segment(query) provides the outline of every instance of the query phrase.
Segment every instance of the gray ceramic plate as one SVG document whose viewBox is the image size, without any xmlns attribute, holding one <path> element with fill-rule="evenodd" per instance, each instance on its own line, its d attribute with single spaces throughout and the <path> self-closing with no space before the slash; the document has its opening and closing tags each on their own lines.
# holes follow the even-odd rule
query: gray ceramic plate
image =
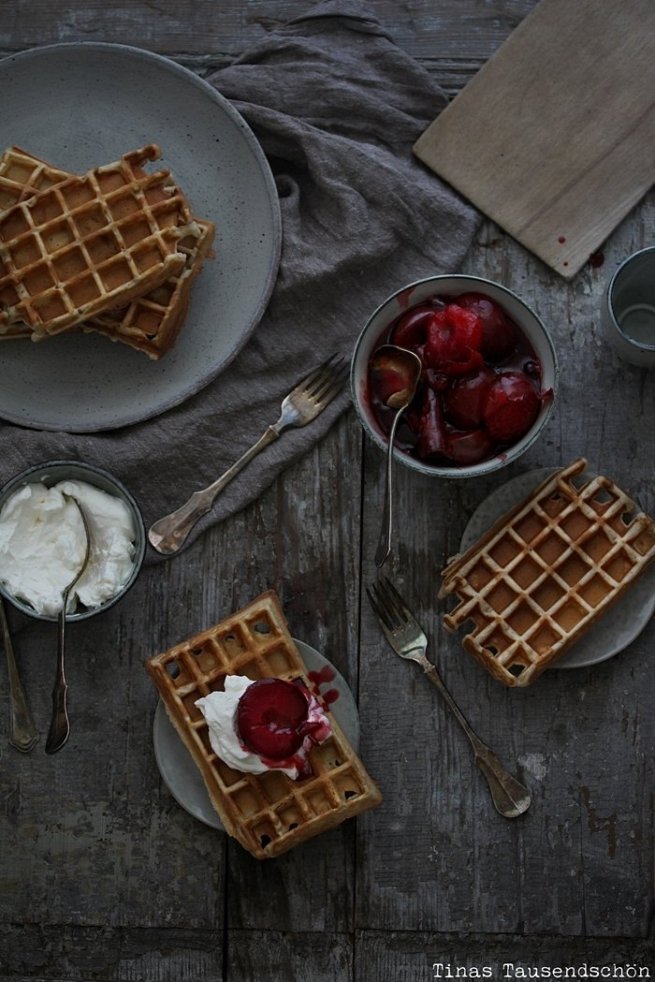
<svg viewBox="0 0 655 982">
<path fill-rule="evenodd" d="M 261 317 L 275 283 L 280 256 L 281 224 L 276 187 L 264 154 L 244 120 L 215 89 L 189 71 L 160 56 L 127 46 L 91 42 L 45 46 L 0 61 L 1 112 L 0 117 L 0 151 L 12 143 L 69 171 L 81 172 L 152 142 L 162 147 L 162 165 L 169 167 L 188 197 L 195 214 L 216 223 L 215 259 L 208 261 L 194 286 L 185 326 L 175 348 L 157 364 L 141 353 L 97 335 L 67 336 L 36 344 L 26 340 L 0 342 L 0 417 L 33 428 L 88 432 L 115 428 L 157 415 L 202 389 L 234 357 Z"/>
<path fill-rule="evenodd" d="M 606 612 L 598 621 L 552 668 L 557 669 L 585 667 L 601 662 L 617 654 L 636 638 L 646 625 L 655 610 L 655 566 L 651 566 L 626 592 L 622 599 Z M 462 551 L 466 550 L 504 514 L 534 490 L 556 468 L 545 468 L 521 474 L 503 485 L 487 497 L 478 507 L 471 517 L 464 531 L 460 546 Z"/>
<path fill-rule="evenodd" d="M 211 803 L 202 778 L 190 755 L 167 716 L 163 703 L 159 701 L 155 714 L 153 728 L 153 739 L 155 755 L 162 779 L 177 802 L 194 817 L 215 828 L 222 829 L 222 824 Z M 339 694 L 332 707 L 333 714 L 353 747 L 357 749 L 359 745 L 359 721 L 357 707 L 349 686 L 341 675 L 327 659 L 316 650 L 303 642 L 295 640 L 302 658 L 308 670 L 317 672 L 326 667 L 332 668 L 335 677 L 329 683 L 329 687 L 337 690 Z"/>
</svg>

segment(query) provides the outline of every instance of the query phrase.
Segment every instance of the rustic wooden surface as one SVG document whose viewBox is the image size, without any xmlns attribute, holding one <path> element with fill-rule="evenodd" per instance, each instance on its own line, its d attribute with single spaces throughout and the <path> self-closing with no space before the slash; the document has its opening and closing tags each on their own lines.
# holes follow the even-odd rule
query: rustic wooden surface
<svg viewBox="0 0 655 982">
<path fill-rule="evenodd" d="M 548 672 L 531 691 L 506 691 L 482 672 L 440 629 L 436 596 L 439 570 L 458 542 L 469 515 L 486 494 L 515 473 L 584 456 L 637 495 L 646 509 L 654 512 L 655 400 L 654 374 L 621 364 L 608 353 L 599 336 L 598 313 L 602 287 L 622 257 L 654 240 L 655 198 L 651 192 L 608 239 L 600 258 L 566 283 L 488 221 L 484 223 L 463 269 L 507 284 L 536 308 L 551 330 L 561 359 L 561 389 L 556 411 L 541 441 L 507 472 L 464 485 L 423 479 L 407 470 L 397 470 L 399 526 L 393 573 L 432 633 L 433 653 L 454 694 L 481 734 L 531 785 L 534 801 L 525 817 L 510 823 L 494 813 L 463 736 L 418 671 L 394 658 L 382 641 L 362 592 L 371 579 L 382 498 L 383 461 L 349 412 L 322 444 L 284 475 L 256 504 L 214 529 L 176 560 L 146 569 L 129 598 L 98 622 L 82 622 L 70 630 L 69 682 L 89 698 L 76 700 L 75 735 L 57 757 L 18 754 L 6 745 L 7 693 L 0 702 L 0 979 L 12 982 L 164 982 L 274 981 L 367 982 L 432 979 L 435 965 L 489 968 L 501 979 L 503 962 L 526 966 L 653 965 L 653 752 L 655 745 L 653 622 L 622 654 L 593 668 Z M 156 699 L 142 666 L 143 659 L 219 618 L 271 585 L 280 592 L 293 633 L 326 653 L 347 677 L 359 701 L 364 759 L 386 797 L 381 808 L 271 863 L 261 864 L 178 807 L 159 777 L 151 743 Z M 272 27 L 310 8 L 307 0 L 108 2 L 70 0 L 65 5 L 7 0 L 0 6 L 0 55 L 48 42 L 86 39 L 128 42 L 171 55 L 201 73 L 227 63 Z M 534 6 L 534 0 L 420 0 L 405 4 L 372 0 L 369 5 L 401 46 L 419 58 L 451 95 L 457 92 Z M 51 674 L 42 668 L 53 641 L 48 628 L 11 616 L 25 681 L 37 720 L 49 718 Z"/>
</svg>

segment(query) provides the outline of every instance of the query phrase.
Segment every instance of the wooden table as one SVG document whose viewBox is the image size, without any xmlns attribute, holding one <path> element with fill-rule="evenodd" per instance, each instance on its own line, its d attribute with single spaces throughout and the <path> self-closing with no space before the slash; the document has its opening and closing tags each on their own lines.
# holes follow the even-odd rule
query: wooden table
<svg viewBox="0 0 655 982">
<path fill-rule="evenodd" d="M 486 494 L 517 473 L 582 457 L 637 495 L 647 511 L 654 512 L 655 391 L 652 374 L 614 361 L 599 336 L 598 311 L 603 285 L 622 257 L 653 241 L 655 198 L 651 193 L 605 243 L 603 265 L 589 265 L 567 284 L 488 221 L 483 224 L 463 270 L 501 281 L 534 305 L 552 332 L 562 365 L 558 406 L 541 441 L 508 471 L 468 484 L 437 482 L 397 468 L 399 526 L 394 575 L 416 602 L 433 639 L 432 652 L 454 694 L 481 734 L 531 785 L 534 804 L 524 817 L 511 823 L 494 812 L 463 735 L 419 672 L 395 659 L 383 642 L 362 591 L 374 575 L 373 556 L 382 502 L 383 460 L 350 411 L 316 449 L 284 475 L 256 504 L 214 529 L 174 561 L 147 568 L 129 598 L 101 621 L 80 623 L 70 633 L 94 700 L 80 700 L 74 741 L 56 758 L 20 755 L 6 745 L 7 696 L 3 697 L 0 749 L 0 978 L 11 980 L 340 981 L 449 979 L 460 966 L 491 969 L 495 978 L 516 977 L 502 966 L 653 966 L 653 754 L 655 734 L 654 624 L 618 656 L 590 668 L 548 672 L 533 689 L 508 691 L 492 680 L 442 632 L 436 599 L 439 569 L 455 550 L 469 515 Z M 328 655 L 348 680 L 359 702 L 362 756 L 386 797 L 380 808 L 276 861 L 260 865 L 236 845 L 187 814 L 163 784 L 153 755 L 152 728 L 156 699 L 142 666 L 143 659 L 217 620 L 271 585 L 282 597 L 292 632 Z M 228 63 L 269 29 L 309 8 L 307 0 L 132 2 L 5 0 L 0 11 L 0 55 L 55 41 L 100 40 L 131 43 L 166 54 L 204 74 Z M 457 92 L 534 6 L 534 0 L 435 0 L 404 4 L 372 0 L 369 5 L 401 46 L 418 58 L 451 95 Z M 51 674 L 41 671 L 43 651 L 53 646 L 51 629 L 12 616 L 25 681 L 38 721 L 49 718 Z"/>
</svg>

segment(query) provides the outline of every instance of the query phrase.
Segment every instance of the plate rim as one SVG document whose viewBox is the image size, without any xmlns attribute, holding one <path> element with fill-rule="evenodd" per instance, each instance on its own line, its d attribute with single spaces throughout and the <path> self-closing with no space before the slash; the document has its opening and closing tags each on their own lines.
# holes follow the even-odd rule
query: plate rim
<svg viewBox="0 0 655 982">
<path fill-rule="evenodd" d="M 259 323 L 271 299 L 278 277 L 283 245 L 282 238 L 283 228 L 280 202 L 272 170 L 261 145 L 250 126 L 233 104 L 205 79 L 166 55 L 133 45 L 106 41 L 85 40 L 81 41 L 66 41 L 34 46 L 6 55 L 0 59 L 0 74 L 18 62 L 81 49 L 104 51 L 157 66 L 185 84 L 192 85 L 227 116 L 239 131 L 247 146 L 260 173 L 270 206 L 271 253 L 258 303 L 253 309 L 248 322 L 236 341 L 226 352 L 218 364 L 189 384 L 181 384 L 178 390 L 163 401 L 146 409 L 140 409 L 132 405 L 118 417 L 92 421 L 28 419 L 10 410 L 0 410 L 0 420 L 34 430 L 49 432 L 63 431 L 80 434 L 108 432 L 156 418 L 169 410 L 179 406 L 200 392 L 224 371 L 248 342 Z"/>
</svg>

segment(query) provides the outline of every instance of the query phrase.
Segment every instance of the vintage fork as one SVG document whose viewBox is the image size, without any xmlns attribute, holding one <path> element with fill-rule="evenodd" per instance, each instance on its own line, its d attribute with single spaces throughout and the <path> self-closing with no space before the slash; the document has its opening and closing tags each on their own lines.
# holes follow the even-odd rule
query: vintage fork
<svg viewBox="0 0 655 982">
<path fill-rule="evenodd" d="M 220 477 L 204 489 L 194 492 L 186 503 L 168 515 L 156 521 L 149 529 L 148 537 L 152 546 L 162 554 L 172 554 L 179 550 L 199 518 L 210 510 L 216 497 L 241 470 L 260 452 L 279 437 L 282 431 L 290 427 L 301 427 L 313 421 L 332 401 L 344 386 L 347 377 L 346 364 L 341 356 L 333 354 L 290 391 L 282 401 L 279 419 L 265 430 L 261 437 Z"/>
<path fill-rule="evenodd" d="M 477 765 L 487 780 L 495 807 L 503 817 L 512 818 L 516 817 L 528 810 L 531 800 L 530 792 L 513 776 L 505 770 L 496 756 L 476 735 L 443 682 L 435 666 L 426 657 L 428 642 L 426 634 L 397 590 L 387 577 L 381 577 L 377 584 L 366 588 L 369 599 L 387 640 L 392 648 L 400 657 L 417 662 L 430 680 L 435 684 L 464 731 L 473 749 Z"/>
</svg>

